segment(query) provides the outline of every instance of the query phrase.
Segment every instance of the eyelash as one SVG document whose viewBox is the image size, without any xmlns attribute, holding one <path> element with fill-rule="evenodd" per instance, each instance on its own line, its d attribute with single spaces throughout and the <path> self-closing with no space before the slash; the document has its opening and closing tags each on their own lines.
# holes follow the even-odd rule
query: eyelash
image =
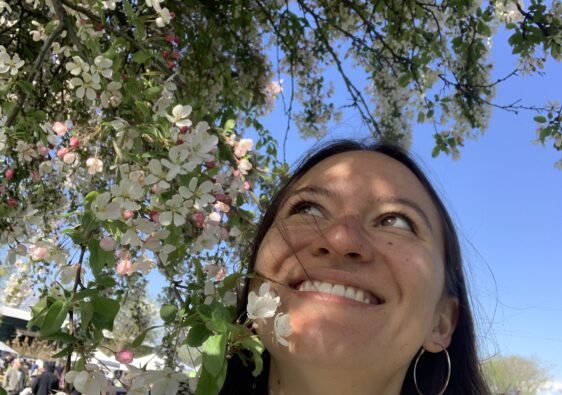
<svg viewBox="0 0 562 395">
<path fill-rule="evenodd" d="M 293 203 L 291 203 L 288 214 L 289 216 L 300 213 L 299 208 L 300 210 L 303 206 L 307 206 L 318 207 L 318 205 L 317 204 L 307 200 L 301 199 L 302 200 L 298 200 Z"/>
<path fill-rule="evenodd" d="M 389 212 L 382 215 L 377 219 L 377 223 L 380 224 L 386 219 L 390 217 L 399 217 L 403 219 L 411 228 L 413 233 L 417 235 L 417 229 L 415 224 L 413 220 L 406 214 L 398 210 L 394 210 L 396 211 Z"/>
<path fill-rule="evenodd" d="M 417 228 L 413 220 L 406 214 L 399 210 L 388 212 L 382 215 L 377 218 L 376 222 L 379 226 L 386 219 L 390 217 L 399 217 L 403 219 L 411 228 L 413 233 L 417 235 Z M 299 214 L 301 209 L 305 206 L 311 206 L 315 208 L 319 209 L 319 205 L 315 203 L 304 199 L 300 199 L 291 204 L 288 213 L 289 216 Z"/>
</svg>

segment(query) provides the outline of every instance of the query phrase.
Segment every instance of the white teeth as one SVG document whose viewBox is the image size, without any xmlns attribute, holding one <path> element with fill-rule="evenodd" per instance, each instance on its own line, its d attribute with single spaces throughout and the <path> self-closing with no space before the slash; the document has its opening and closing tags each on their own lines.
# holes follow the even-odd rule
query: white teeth
<svg viewBox="0 0 562 395">
<path fill-rule="evenodd" d="M 332 291 L 331 293 L 338 296 L 345 296 L 345 286 L 344 286 L 340 284 L 336 284 L 332 286 Z"/>
<path fill-rule="evenodd" d="M 351 299 L 355 299 L 355 295 L 356 293 L 354 288 L 352 287 L 346 287 L 345 293 L 345 297 Z"/>
<path fill-rule="evenodd" d="M 323 282 L 322 282 L 320 286 L 318 288 L 320 292 L 328 293 L 332 293 L 332 288 L 333 288 L 332 284 L 327 283 Z"/>
<path fill-rule="evenodd" d="M 312 281 L 306 280 L 301 283 L 298 288 L 299 291 L 310 292 L 318 292 L 330 294 L 343 297 L 354 300 L 364 303 L 369 304 L 371 303 L 369 297 L 365 295 L 365 293 L 363 290 L 355 288 L 351 286 L 345 286 L 341 284 L 333 284 L 324 282 L 316 281 Z"/>
<path fill-rule="evenodd" d="M 364 294 L 363 290 L 357 290 L 356 292 L 355 299 L 361 301 L 363 301 L 365 297 Z"/>
</svg>

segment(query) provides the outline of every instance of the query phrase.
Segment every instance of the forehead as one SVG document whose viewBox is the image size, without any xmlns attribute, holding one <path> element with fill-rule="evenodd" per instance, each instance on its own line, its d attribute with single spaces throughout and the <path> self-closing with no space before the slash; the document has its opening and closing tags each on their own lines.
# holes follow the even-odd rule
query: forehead
<svg viewBox="0 0 562 395">
<path fill-rule="evenodd" d="M 393 158 L 381 153 L 369 151 L 352 151 L 334 155 L 321 161 L 304 174 L 294 187 L 293 191 L 304 187 L 315 186 L 328 189 L 343 197 L 364 198 L 370 201 L 384 200 L 390 198 L 398 198 L 407 199 L 416 203 L 425 213 L 436 230 L 440 228 L 440 216 L 435 204 L 424 186 L 406 165 Z"/>
</svg>

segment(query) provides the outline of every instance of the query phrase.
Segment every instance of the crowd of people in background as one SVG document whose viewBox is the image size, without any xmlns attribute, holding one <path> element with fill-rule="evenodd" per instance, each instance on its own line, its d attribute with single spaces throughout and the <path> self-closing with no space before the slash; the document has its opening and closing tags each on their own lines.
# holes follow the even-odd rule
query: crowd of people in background
<svg viewBox="0 0 562 395">
<path fill-rule="evenodd" d="M 64 378 L 64 367 L 61 363 L 50 361 L 45 361 L 38 359 L 31 359 L 15 357 L 10 354 L 6 354 L 0 358 L 0 374 L 2 387 L 7 391 L 8 395 L 51 395 L 58 390 L 63 390 L 65 385 Z M 114 395 L 122 392 L 118 390 L 119 384 L 109 378 L 108 395 Z M 116 371 L 114 374 L 115 381 L 119 378 L 121 371 Z M 81 395 L 76 389 L 73 389 L 71 395 Z"/>
<path fill-rule="evenodd" d="M 44 361 L 39 359 L 33 360 L 25 358 L 18 358 L 8 354 L 1 358 L 0 367 L 0 371 L 3 377 L 2 381 L 2 385 L 9 395 L 48 395 L 59 389 L 63 388 L 63 372 L 64 368 L 62 364 L 49 361 Z"/>
</svg>

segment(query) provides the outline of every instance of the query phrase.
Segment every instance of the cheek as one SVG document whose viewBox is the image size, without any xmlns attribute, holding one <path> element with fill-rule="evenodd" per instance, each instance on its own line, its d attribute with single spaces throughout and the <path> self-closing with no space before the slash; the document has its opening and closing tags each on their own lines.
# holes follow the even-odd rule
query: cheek
<svg viewBox="0 0 562 395">
<path fill-rule="evenodd" d="M 286 227 L 282 228 L 278 225 L 273 225 L 266 235 L 259 248 L 256 263 L 256 270 L 262 274 L 272 276 L 278 275 L 284 268 L 284 262 L 291 257 L 298 259 L 298 251 L 311 243 L 311 232 L 303 231 L 302 227 Z"/>
<path fill-rule="evenodd" d="M 442 294 L 444 285 L 444 267 L 440 254 L 432 248 L 426 248 L 416 244 L 401 243 L 403 244 L 394 243 L 387 251 L 387 256 L 385 260 L 389 263 L 389 268 L 396 284 L 401 297 L 409 300 L 416 306 L 423 302 L 425 306 L 436 304 Z"/>
</svg>

